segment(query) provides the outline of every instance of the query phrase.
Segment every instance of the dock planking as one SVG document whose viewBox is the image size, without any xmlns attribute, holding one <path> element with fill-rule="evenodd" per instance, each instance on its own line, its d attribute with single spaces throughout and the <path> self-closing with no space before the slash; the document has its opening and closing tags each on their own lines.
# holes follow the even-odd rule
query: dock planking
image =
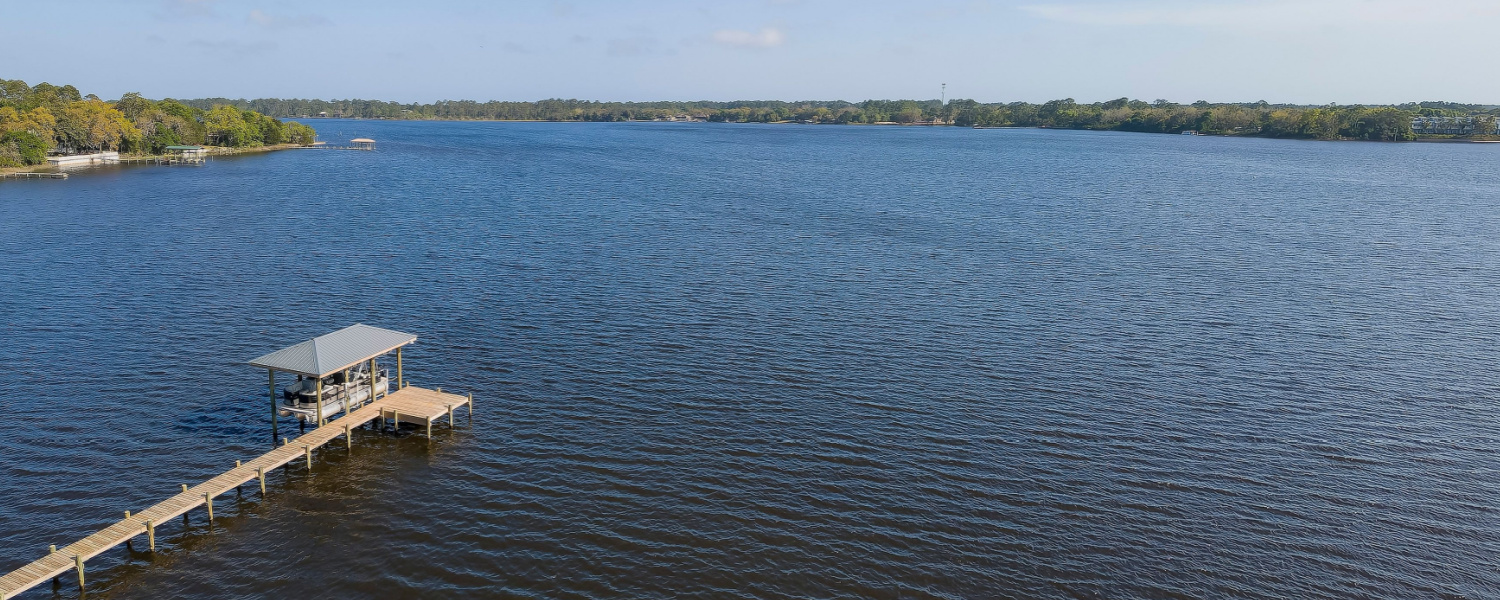
<svg viewBox="0 0 1500 600">
<path fill-rule="evenodd" d="M 202 506 L 207 506 L 212 519 L 211 499 L 258 479 L 266 472 L 295 461 L 310 460 L 311 451 L 349 434 L 352 429 L 374 420 L 381 419 L 424 425 L 429 436 L 433 424 L 446 417 L 451 427 L 456 409 L 465 407 L 472 416 L 472 397 L 411 386 L 407 386 L 369 403 L 347 415 L 333 420 L 260 456 L 179 493 L 138 513 L 134 513 L 77 542 L 60 548 L 44 557 L 0 577 L 0 600 L 4 600 L 76 569 L 80 586 L 84 585 L 84 563 L 94 557 L 139 536 L 148 535 L 154 548 L 154 527 Z"/>
</svg>

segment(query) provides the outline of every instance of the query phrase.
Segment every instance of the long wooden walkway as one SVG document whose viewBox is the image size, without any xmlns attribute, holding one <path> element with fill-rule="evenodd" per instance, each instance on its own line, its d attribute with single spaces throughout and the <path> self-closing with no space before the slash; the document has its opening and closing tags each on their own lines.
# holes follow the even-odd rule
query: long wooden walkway
<svg viewBox="0 0 1500 600">
<path fill-rule="evenodd" d="M 87 560 L 138 536 L 147 535 L 150 547 L 154 550 L 155 526 L 202 506 L 206 508 L 209 518 L 213 518 L 212 499 L 258 478 L 262 494 L 266 493 L 264 473 L 300 459 L 311 467 L 312 451 L 342 436 L 352 448 L 351 430 L 373 420 L 380 419 L 424 425 L 429 436 L 433 425 L 446 416 L 450 427 L 454 422 L 454 410 L 467 406 L 472 416 L 472 397 L 407 386 L 294 439 L 284 441 L 284 445 L 195 486 L 184 486 L 184 491 L 139 513 L 135 513 L 79 541 L 57 550 L 0 578 L 0 600 L 6 600 L 33 587 L 73 570 L 77 570 L 80 584 L 84 581 L 84 564 Z"/>
</svg>

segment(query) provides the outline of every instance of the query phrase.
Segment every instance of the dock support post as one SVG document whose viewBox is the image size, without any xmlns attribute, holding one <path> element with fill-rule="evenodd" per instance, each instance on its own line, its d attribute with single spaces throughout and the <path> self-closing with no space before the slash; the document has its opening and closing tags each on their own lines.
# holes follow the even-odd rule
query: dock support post
<svg viewBox="0 0 1500 600">
<path fill-rule="evenodd" d="M 75 563 L 77 571 L 80 590 L 85 587 L 85 576 L 83 559 L 81 554 L 75 554 Z"/>
<path fill-rule="evenodd" d="M 150 551 L 154 552 L 155 543 L 154 542 L 155 535 L 154 534 L 154 522 L 151 520 L 146 520 L 146 531 L 148 538 L 148 544 Z"/>
<path fill-rule="evenodd" d="M 212 496 L 208 493 L 204 493 L 205 504 L 207 511 L 209 521 L 211 522 L 214 520 L 213 507 L 213 501 Z"/>
<path fill-rule="evenodd" d="M 399 412 L 393 411 L 393 430 L 399 431 Z"/>
<path fill-rule="evenodd" d="M 264 466 L 258 466 L 257 470 L 262 498 L 266 493 L 265 481 Z"/>
<path fill-rule="evenodd" d="M 366 401 L 372 403 L 376 400 L 376 387 L 378 378 L 375 359 L 372 357 L 369 361 L 369 371 L 370 375 L 369 382 L 369 395 Z"/>
<path fill-rule="evenodd" d="M 432 420 L 430 416 L 426 420 L 426 436 L 431 439 L 431 434 Z"/>
<path fill-rule="evenodd" d="M 345 369 L 343 373 L 344 384 L 341 391 L 343 399 L 343 404 L 345 416 L 348 416 L 352 399 L 352 384 L 350 380 L 350 369 Z"/>
<path fill-rule="evenodd" d="M 447 404 L 447 410 L 450 421 L 450 429 L 454 427 L 454 408 L 452 404 Z"/>
<path fill-rule="evenodd" d="M 312 461 L 311 450 L 310 445 L 303 445 L 306 460 L 306 464 L 309 471 L 312 469 Z"/>
<path fill-rule="evenodd" d="M 317 400 L 316 407 L 317 409 L 316 414 L 318 426 L 322 426 L 324 417 L 323 404 L 323 393 L 322 379 L 320 376 L 317 380 L 316 388 Z"/>
<path fill-rule="evenodd" d="M 473 402 L 472 393 L 467 394 L 468 402 L 467 400 L 468 414 L 471 423 L 472 422 L 473 408 Z"/>
<path fill-rule="evenodd" d="M 397 371 L 398 377 L 397 388 L 398 390 L 405 387 L 403 371 L 402 370 L 402 349 L 397 347 Z"/>
<path fill-rule="evenodd" d="M 346 449 L 352 452 L 352 436 L 351 427 L 346 424 L 344 428 L 344 431 L 346 439 Z"/>
<path fill-rule="evenodd" d="M 278 434 L 278 417 L 276 393 L 275 374 L 274 370 L 268 368 L 269 387 L 271 410 L 271 417 L 273 428 L 273 440 Z"/>
</svg>

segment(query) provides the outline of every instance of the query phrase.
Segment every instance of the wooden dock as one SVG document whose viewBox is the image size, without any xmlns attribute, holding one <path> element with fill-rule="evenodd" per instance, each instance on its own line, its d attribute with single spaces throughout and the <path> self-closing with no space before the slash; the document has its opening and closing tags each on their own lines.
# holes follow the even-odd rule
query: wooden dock
<svg viewBox="0 0 1500 600">
<path fill-rule="evenodd" d="M 0 578 L 0 600 L 7 600 L 24 591 L 74 570 L 81 588 L 84 584 L 84 567 L 87 560 L 141 535 L 147 536 L 150 549 L 155 550 L 155 527 L 201 506 L 205 507 L 209 520 L 213 519 L 213 498 L 257 479 L 263 496 L 266 492 L 265 472 L 302 459 L 311 468 L 314 450 L 344 436 L 347 448 L 352 449 L 351 430 L 371 421 L 389 422 L 398 427 L 400 423 L 415 423 L 431 436 L 432 426 L 446 418 L 450 428 L 455 424 L 454 411 L 465 406 L 472 418 L 472 397 L 408 386 L 380 398 L 295 439 L 282 438 L 284 445 L 195 486 L 184 485 L 181 493 L 138 513 L 127 513 L 125 518 L 79 541 L 61 548 Z"/>
<path fill-rule="evenodd" d="M 197 158 L 177 158 L 155 157 L 148 157 L 146 158 L 123 158 L 118 161 L 119 164 L 140 164 L 163 165 L 173 166 L 174 165 L 205 165 L 206 159 L 201 157 Z"/>
<path fill-rule="evenodd" d="M 0 179 L 67 179 L 69 174 L 58 172 L 22 172 L 20 173 L 10 173 L 0 174 Z"/>
</svg>

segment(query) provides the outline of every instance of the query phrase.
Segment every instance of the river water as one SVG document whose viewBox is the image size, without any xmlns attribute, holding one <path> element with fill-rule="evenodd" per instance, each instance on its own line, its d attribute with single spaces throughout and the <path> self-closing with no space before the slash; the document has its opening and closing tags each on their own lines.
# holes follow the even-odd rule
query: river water
<svg viewBox="0 0 1500 600">
<path fill-rule="evenodd" d="M 243 364 L 262 353 L 357 322 L 417 333 L 404 363 L 414 384 L 475 394 L 473 423 L 424 435 L 357 432 L 353 452 L 331 444 L 310 473 L 298 464 L 272 475 L 267 499 L 252 489 L 219 499 L 211 528 L 201 513 L 158 530 L 157 554 L 116 549 L 89 563 L 90 597 L 123 598 L 1105 598 L 1479 598 L 1500 596 L 1500 418 L 1496 408 L 1500 299 L 1500 190 L 1495 145 L 1302 142 L 1074 131 L 695 124 L 561 124 L 316 121 L 323 139 L 377 138 L 377 152 L 292 151 L 214 160 L 206 166 L 101 169 L 63 181 L 0 182 L 0 403 L 8 417 L 0 445 L 0 570 L 5 572 L 265 450 L 271 443 L 262 371 Z M 78 596 L 65 582 L 23 597 Z"/>
</svg>

